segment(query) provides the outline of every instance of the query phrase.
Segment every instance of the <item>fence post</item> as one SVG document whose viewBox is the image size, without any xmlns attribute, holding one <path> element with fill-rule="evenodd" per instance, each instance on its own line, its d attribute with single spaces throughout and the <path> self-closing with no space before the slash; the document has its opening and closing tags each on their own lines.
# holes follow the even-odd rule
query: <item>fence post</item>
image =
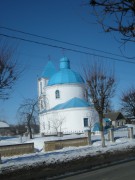
<svg viewBox="0 0 135 180">
<path fill-rule="evenodd" d="M 110 141 L 110 131 L 108 129 L 108 141 Z"/>
<path fill-rule="evenodd" d="M 114 133 L 113 129 L 109 129 L 108 137 L 109 141 L 114 142 Z"/>
<path fill-rule="evenodd" d="M 22 135 L 20 135 L 20 142 L 22 145 Z"/>
<path fill-rule="evenodd" d="M 41 133 L 41 137 L 45 137 L 45 134 L 43 133 Z"/>
<path fill-rule="evenodd" d="M 63 132 L 57 132 L 57 136 L 59 137 L 63 137 Z"/>
<path fill-rule="evenodd" d="M 2 164 L 1 155 L 0 153 L 0 164 Z"/>
<path fill-rule="evenodd" d="M 128 138 L 133 139 L 134 138 L 133 133 L 133 127 L 129 127 L 128 130 Z"/>
<path fill-rule="evenodd" d="M 0 155 L 0 173 L 2 173 L 2 165 L 1 154 Z"/>
</svg>

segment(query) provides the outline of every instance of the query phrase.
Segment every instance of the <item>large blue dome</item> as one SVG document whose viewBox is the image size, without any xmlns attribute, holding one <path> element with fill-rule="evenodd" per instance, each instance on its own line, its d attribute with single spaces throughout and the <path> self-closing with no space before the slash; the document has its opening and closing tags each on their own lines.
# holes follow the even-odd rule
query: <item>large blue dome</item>
<svg viewBox="0 0 135 180">
<path fill-rule="evenodd" d="M 48 86 L 50 86 L 58 84 L 78 83 L 84 83 L 84 81 L 82 77 L 77 73 L 71 70 L 70 67 L 70 62 L 68 58 L 67 57 L 63 57 L 60 61 L 60 71 L 59 71 L 53 75 L 50 79 L 48 83 Z"/>
</svg>

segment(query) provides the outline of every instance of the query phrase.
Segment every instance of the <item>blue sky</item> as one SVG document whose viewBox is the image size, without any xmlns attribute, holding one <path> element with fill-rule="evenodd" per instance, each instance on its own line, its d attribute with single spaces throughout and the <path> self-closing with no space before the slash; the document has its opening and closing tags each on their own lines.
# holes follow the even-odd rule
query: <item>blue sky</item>
<svg viewBox="0 0 135 180">
<path fill-rule="evenodd" d="M 0 26 L 8 27 L 26 32 L 31 33 L 64 41 L 100 50 L 122 55 L 120 49 L 121 44 L 116 40 L 119 36 L 111 33 L 105 34 L 99 25 L 95 23 L 94 17 L 90 15 L 90 7 L 81 5 L 84 3 L 89 1 L 75 0 L 11 0 L 0 0 Z M 24 98 L 32 98 L 37 96 L 37 78 L 42 72 L 48 60 L 48 56 L 49 56 L 58 69 L 59 65 L 59 59 L 64 55 L 68 57 L 71 62 L 71 66 L 74 70 L 79 71 L 82 64 L 87 64 L 96 59 L 102 61 L 110 66 L 114 66 L 117 79 L 118 79 L 118 84 L 115 98 L 113 99 L 114 106 L 117 110 L 119 107 L 119 97 L 122 90 L 134 85 L 135 70 L 135 65 L 127 63 L 110 60 L 107 58 L 100 58 L 93 55 L 88 55 L 69 51 L 50 47 L 32 43 L 24 42 L 20 40 L 15 40 L 8 38 L 8 42 L 17 47 L 16 54 L 19 64 L 26 68 L 20 79 L 16 84 L 9 100 L 0 102 L 0 118 L 6 120 L 10 123 L 17 123 L 16 114 L 17 109 L 22 102 Z M 0 33 L 4 33 L 13 36 L 17 36 L 28 39 L 59 46 L 62 46 L 95 54 L 99 54 L 109 56 L 108 54 L 104 54 L 93 50 L 89 50 L 78 48 L 60 43 L 47 40 L 46 39 L 36 38 L 6 30 L 0 28 Z M 125 56 L 134 57 L 135 55 L 134 44 L 129 43 L 124 47 L 123 45 L 121 49 Z M 124 59 L 123 57 L 118 59 Z"/>
</svg>

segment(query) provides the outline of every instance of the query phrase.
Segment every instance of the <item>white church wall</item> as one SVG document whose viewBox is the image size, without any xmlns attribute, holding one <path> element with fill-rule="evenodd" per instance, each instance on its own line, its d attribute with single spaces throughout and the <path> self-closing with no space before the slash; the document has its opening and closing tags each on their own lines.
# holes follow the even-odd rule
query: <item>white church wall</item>
<svg viewBox="0 0 135 180">
<path fill-rule="evenodd" d="M 38 96 L 40 96 L 45 93 L 46 88 L 48 81 L 48 79 L 44 78 L 40 78 L 38 81 Z"/>
<path fill-rule="evenodd" d="M 82 98 L 80 99 L 85 99 L 85 92 L 84 85 L 82 84 L 62 84 L 64 85 L 60 85 L 48 86 L 46 89 L 46 96 L 48 100 L 47 109 L 47 110 L 52 108 L 57 105 L 65 102 L 75 97 Z M 59 90 L 60 96 L 60 98 L 56 98 L 55 93 L 56 90 Z"/>
<path fill-rule="evenodd" d="M 43 133 L 45 130 L 45 121 L 44 116 L 45 115 L 41 114 L 39 116 L 39 123 L 40 129 L 40 133 Z"/>
<path fill-rule="evenodd" d="M 90 108 L 69 108 L 71 109 L 67 109 L 56 111 L 52 111 L 42 115 L 42 121 L 41 119 L 42 125 L 43 127 L 40 128 L 40 132 L 42 133 L 49 134 L 56 134 L 56 128 L 54 128 L 54 125 L 58 127 L 60 122 L 61 124 L 61 125 L 57 130 L 64 133 L 64 134 L 77 133 L 83 133 L 88 127 L 84 127 L 84 118 L 88 118 L 89 126 L 90 126 L 91 123 L 93 126 L 93 122 L 97 122 L 98 120 L 98 116 L 96 112 L 94 112 L 94 117 L 93 114 L 93 110 Z"/>
<path fill-rule="evenodd" d="M 46 92 L 46 88 L 48 81 L 48 79 L 44 78 L 40 78 L 38 81 L 38 92 L 39 104 L 39 108 L 41 112 L 42 110 L 46 109 L 46 105 L 48 102 L 47 103 Z"/>
</svg>

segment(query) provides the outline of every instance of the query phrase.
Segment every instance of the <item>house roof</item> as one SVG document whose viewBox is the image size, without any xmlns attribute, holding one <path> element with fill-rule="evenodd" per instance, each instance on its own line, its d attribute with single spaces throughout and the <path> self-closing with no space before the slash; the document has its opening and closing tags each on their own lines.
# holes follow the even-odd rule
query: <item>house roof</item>
<svg viewBox="0 0 135 180">
<path fill-rule="evenodd" d="M 111 121 L 115 121 L 121 119 L 125 119 L 121 112 L 112 112 L 104 114 L 104 117 L 107 118 L 111 119 Z"/>
<path fill-rule="evenodd" d="M 5 128 L 9 127 L 9 124 L 5 123 L 7 122 L 0 121 L 0 128 Z"/>
<path fill-rule="evenodd" d="M 80 83 L 84 83 L 84 81 L 82 77 L 78 73 L 73 71 L 73 70 L 70 69 L 70 62 L 68 58 L 66 57 L 62 57 L 64 58 L 60 59 L 60 70 L 52 76 L 48 83 L 48 86 L 50 86 L 58 84 L 62 84 L 77 83 L 77 84 Z"/>
</svg>

